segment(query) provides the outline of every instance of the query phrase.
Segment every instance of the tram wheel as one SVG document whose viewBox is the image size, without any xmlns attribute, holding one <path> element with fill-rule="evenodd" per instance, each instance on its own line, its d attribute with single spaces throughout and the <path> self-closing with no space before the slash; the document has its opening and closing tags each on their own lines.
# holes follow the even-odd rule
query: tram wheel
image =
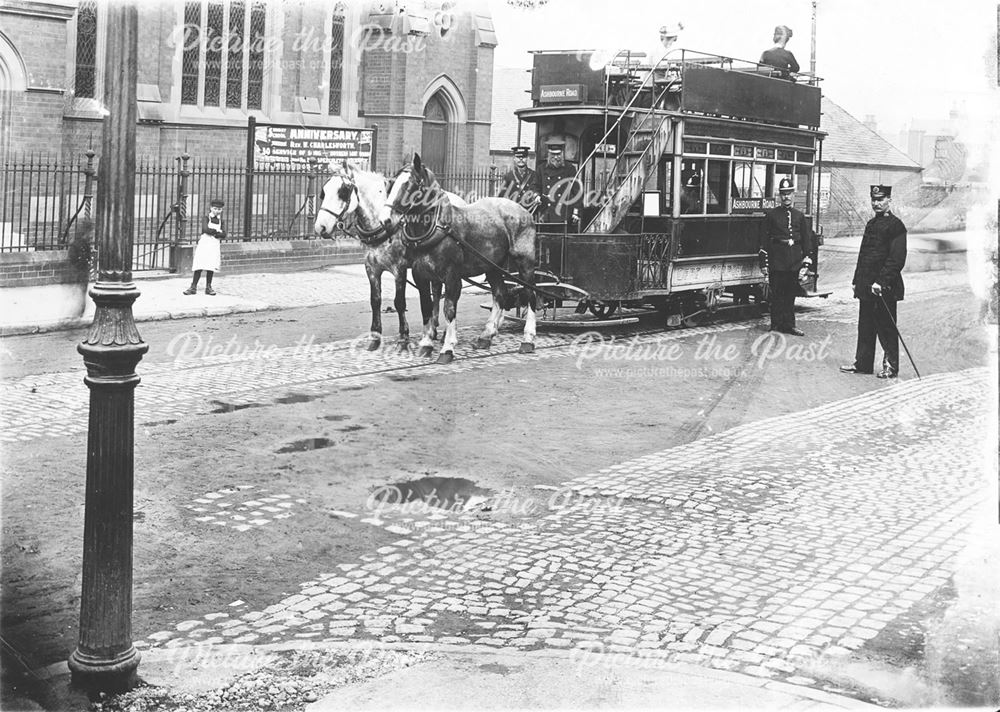
<svg viewBox="0 0 1000 712">
<path fill-rule="evenodd" d="M 589 311 L 596 317 L 602 319 L 610 317 L 618 310 L 619 303 L 615 301 L 608 302 L 594 301 L 590 301 L 588 306 Z"/>
</svg>

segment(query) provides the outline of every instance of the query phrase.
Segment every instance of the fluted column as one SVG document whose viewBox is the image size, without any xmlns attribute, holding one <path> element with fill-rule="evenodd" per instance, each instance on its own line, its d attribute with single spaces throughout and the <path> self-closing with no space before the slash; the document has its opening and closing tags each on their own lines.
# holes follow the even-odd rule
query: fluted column
<svg viewBox="0 0 1000 712">
<path fill-rule="evenodd" d="M 134 390 L 140 379 L 134 369 L 148 348 L 139 335 L 131 308 L 139 294 L 131 275 L 135 161 L 137 49 L 137 6 L 128 0 L 112 0 L 101 7 L 107 14 L 104 108 L 108 111 L 103 123 L 100 177 L 97 193 L 96 242 L 99 253 L 99 276 L 90 293 L 96 304 L 95 320 L 79 349 L 88 373 L 84 380 L 90 391 L 82 583 L 79 641 L 68 662 L 75 684 L 103 691 L 118 691 L 132 686 L 140 657 L 131 639 L 133 516 Z"/>
</svg>

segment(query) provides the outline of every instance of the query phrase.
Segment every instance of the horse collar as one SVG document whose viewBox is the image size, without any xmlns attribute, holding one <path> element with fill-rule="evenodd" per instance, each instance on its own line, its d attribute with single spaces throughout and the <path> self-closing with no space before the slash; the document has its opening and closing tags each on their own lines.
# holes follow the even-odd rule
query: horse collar
<svg viewBox="0 0 1000 712">
<path fill-rule="evenodd" d="M 414 247 L 429 246 L 434 245 L 450 233 L 450 214 L 447 219 L 442 219 L 442 208 L 445 202 L 439 200 L 434 207 L 433 222 L 433 227 L 421 235 L 413 235 L 409 228 L 409 224 L 406 220 L 402 221 L 402 234 L 407 244 Z"/>
</svg>

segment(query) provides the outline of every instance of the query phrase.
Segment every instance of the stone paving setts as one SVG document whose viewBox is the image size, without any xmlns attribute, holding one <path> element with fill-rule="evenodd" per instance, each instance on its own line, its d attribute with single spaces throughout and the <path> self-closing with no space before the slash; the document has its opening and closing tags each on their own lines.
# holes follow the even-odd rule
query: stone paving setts
<svg viewBox="0 0 1000 712">
<path fill-rule="evenodd" d="M 968 432 L 984 432 L 990 374 L 983 368 L 913 380 L 799 413 L 756 422 L 569 480 L 543 515 L 533 520 L 492 521 L 483 511 L 428 515 L 396 510 L 337 514 L 382 527 L 405 537 L 300 585 L 300 592 L 263 609 L 230 616 L 221 612 L 151 635 L 143 645 L 177 647 L 216 642 L 257 643 L 358 638 L 514 648 L 570 648 L 582 655 L 614 653 L 702 665 L 819 686 L 801 667 L 820 656 L 845 655 L 864 646 L 891 621 L 946 582 L 973 509 L 989 494 Z M 872 417 L 891 409 L 893 418 Z"/>
</svg>

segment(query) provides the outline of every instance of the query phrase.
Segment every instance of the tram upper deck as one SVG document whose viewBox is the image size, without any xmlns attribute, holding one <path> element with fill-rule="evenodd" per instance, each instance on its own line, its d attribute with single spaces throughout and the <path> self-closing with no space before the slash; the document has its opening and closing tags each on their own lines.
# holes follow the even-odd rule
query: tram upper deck
<svg viewBox="0 0 1000 712">
<path fill-rule="evenodd" d="M 687 50 L 674 50 L 654 65 L 628 51 L 604 57 L 589 51 L 535 51 L 531 106 L 516 110 L 519 120 L 536 124 L 536 155 L 545 156 L 545 144 L 554 138 L 563 143 L 584 194 L 591 197 L 580 205 L 581 233 L 675 231 L 674 222 L 683 221 L 689 238 L 701 232 L 718 236 L 710 250 L 721 250 L 736 233 L 749 236 L 755 228 L 746 221 L 773 203 L 780 178 L 788 177 L 797 187 L 796 206 L 811 216 L 817 193 L 814 180 L 821 146 L 821 94 L 817 77 L 802 74 L 782 79 L 777 69 L 751 62 Z M 732 218 L 725 228 L 715 223 L 722 218 Z"/>
<path fill-rule="evenodd" d="M 786 126 L 819 128 L 821 95 L 818 77 L 804 73 L 794 74 L 791 79 L 783 79 L 780 71 L 767 65 L 689 50 L 674 50 L 658 62 L 642 54 L 624 50 L 612 56 L 589 50 L 534 52 L 531 95 L 532 107 L 516 111 L 520 119 L 529 121 L 575 109 L 578 114 L 610 113 L 616 116 L 631 110 L 655 109 L 707 115 Z"/>
</svg>

